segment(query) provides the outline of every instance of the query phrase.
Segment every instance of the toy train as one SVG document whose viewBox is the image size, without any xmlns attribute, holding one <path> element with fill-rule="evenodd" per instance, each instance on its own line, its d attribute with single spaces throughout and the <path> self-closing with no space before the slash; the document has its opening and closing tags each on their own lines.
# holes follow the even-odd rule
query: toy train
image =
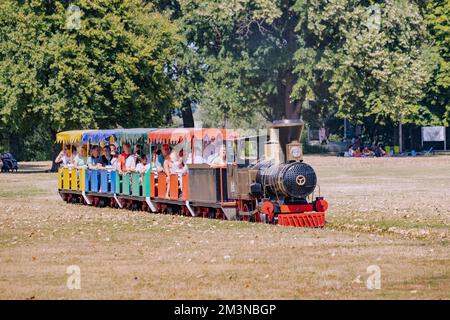
<svg viewBox="0 0 450 320">
<path fill-rule="evenodd" d="M 299 227 L 323 227 L 325 223 L 325 213 L 328 207 L 327 201 L 316 195 L 317 177 L 312 167 L 303 162 L 302 146 L 299 141 L 304 124 L 302 120 L 284 120 L 275 122 L 265 135 L 249 137 L 241 137 L 234 130 L 216 129 L 129 129 L 64 131 L 57 135 L 57 142 L 75 144 L 103 144 L 114 143 L 120 147 L 124 142 L 143 145 L 151 155 L 151 146 L 164 144 L 177 145 L 190 152 L 192 156 L 185 175 L 156 173 L 151 169 L 144 173 L 126 173 L 120 174 L 115 170 L 91 170 L 85 167 L 60 167 L 58 173 L 58 190 L 63 200 L 72 203 L 79 203 L 102 207 L 124 208 L 160 213 L 231 220 L 241 220 Z M 212 167 L 205 163 L 196 163 L 194 154 L 197 150 L 197 145 L 204 146 L 206 141 L 222 141 L 226 148 L 227 164 L 219 167 Z M 253 146 L 256 155 L 250 155 Z"/>
</svg>

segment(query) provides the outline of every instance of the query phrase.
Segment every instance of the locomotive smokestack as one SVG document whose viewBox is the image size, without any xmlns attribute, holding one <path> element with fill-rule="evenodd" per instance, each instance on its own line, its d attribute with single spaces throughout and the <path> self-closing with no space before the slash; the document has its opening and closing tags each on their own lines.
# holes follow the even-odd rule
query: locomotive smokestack
<svg viewBox="0 0 450 320">
<path fill-rule="evenodd" d="M 280 152 L 278 159 L 274 158 L 275 162 L 280 161 L 277 163 L 297 161 L 302 161 L 303 157 L 302 144 L 301 146 L 300 140 L 304 125 L 304 121 L 300 119 L 288 119 L 286 120 L 282 120 L 274 121 L 270 130 L 270 139 L 272 143 L 277 144 L 278 142 L 278 149 Z"/>
</svg>

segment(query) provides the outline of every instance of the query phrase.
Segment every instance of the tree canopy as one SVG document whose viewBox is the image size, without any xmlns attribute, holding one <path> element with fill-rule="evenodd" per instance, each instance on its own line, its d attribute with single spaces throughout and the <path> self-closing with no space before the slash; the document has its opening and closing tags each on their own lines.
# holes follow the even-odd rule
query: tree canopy
<svg viewBox="0 0 450 320">
<path fill-rule="evenodd" d="M 419 125 L 450 124 L 449 91 L 449 0 L 235 0 L 3 0 L 0 5 L 0 134 L 13 136 L 19 132 L 30 141 L 37 141 L 37 132 L 48 141 L 56 131 L 77 128 L 156 126 L 172 125 L 172 114 L 181 115 L 185 126 L 194 126 L 193 111 L 198 110 L 203 123 L 210 126 L 228 125 L 255 128 L 275 119 L 301 117 L 316 124 L 345 117 L 355 123 L 369 120 L 375 123 L 411 123 Z"/>
<path fill-rule="evenodd" d="M 150 125 L 164 125 L 173 103 L 173 83 L 166 73 L 167 64 L 173 60 L 180 39 L 176 24 L 154 9 L 151 4 L 143 6 L 139 0 L 115 0 L 111 1 L 97 0 L 61 1 L 42 0 L 24 1 L 4 0 L 0 5 L 1 14 L 0 21 L 0 122 L 11 130 L 17 132 L 37 122 L 44 122 L 49 129 L 54 131 L 73 128 L 85 128 Z M 74 9 L 70 10 L 69 4 L 76 4 Z"/>
</svg>

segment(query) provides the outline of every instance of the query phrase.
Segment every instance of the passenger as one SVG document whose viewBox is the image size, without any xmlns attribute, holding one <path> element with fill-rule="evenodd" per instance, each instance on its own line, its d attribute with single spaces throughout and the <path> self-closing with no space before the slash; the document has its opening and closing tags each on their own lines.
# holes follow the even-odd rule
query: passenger
<svg viewBox="0 0 450 320">
<path fill-rule="evenodd" d="M 62 166 L 68 166 L 71 162 L 72 159 L 71 146 L 70 144 L 66 144 L 65 146 L 64 144 L 63 150 L 60 152 L 55 160 L 55 163 L 62 164 Z"/>
<path fill-rule="evenodd" d="M 117 170 L 118 158 L 117 151 L 114 145 L 114 148 L 110 148 L 111 162 L 111 166 L 113 170 Z"/>
<path fill-rule="evenodd" d="M 158 157 L 160 163 L 161 163 L 163 166 L 165 161 L 172 151 L 170 146 L 168 145 L 170 144 L 163 144 L 162 146 L 161 153 Z"/>
<path fill-rule="evenodd" d="M 128 172 L 135 172 L 136 165 L 137 161 L 136 161 L 137 159 L 140 155 L 141 154 L 139 145 L 135 145 L 134 149 L 134 153 L 127 158 L 125 164 L 125 170 Z"/>
<path fill-rule="evenodd" d="M 117 165 L 116 163 L 117 170 L 120 175 L 122 175 L 123 171 L 125 171 L 126 167 L 126 161 L 130 154 L 131 147 L 129 143 L 124 143 L 123 146 L 123 151 L 119 156 L 117 160 Z"/>
<path fill-rule="evenodd" d="M 76 146 L 72 145 L 71 156 L 69 166 L 76 166 L 79 156 L 77 152 L 77 150 Z"/>
<path fill-rule="evenodd" d="M 163 171 L 163 162 L 160 162 L 158 152 L 161 153 L 160 150 L 157 150 L 156 146 L 152 146 L 151 151 L 152 149 L 152 162 L 151 160 L 152 171 L 158 173 Z"/>
<path fill-rule="evenodd" d="M 178 165 L 177 161 L 178 161 L 176 153 L 172 151 L 169 155 L 166 156 L 163 167 L 163 171 L 165 174 L 167 178 L 166 179 L 166 192 L 165 197 L 169 199 L 169 192 L 170 190 L 169 185 L 170 179 L 170 175 L 175 172 Z M 161 183 L 164 181 L 160 181 L 157 183 Z"/>
<path fill-rule="evenodd" d="M 220 148 L 219 153 L 219 155 L 217 156 L 212 160 L 210 165 L 213 167 L 221 167 L 226 166 L 227 163 L 226 158 L 226 147 L 222 145 Z"/>
<path fill-rule="evenodd" d="M 147 173 L 150 168 L 150 164 L 147 161 L 147 156 L 143 154 L 141 158 L 140 156 L 137 160 L 137 166 L 136 164 L 135 172 L 136 172 L 142 175 L 143 174 Z"/>
<path fill-rule="evenodd" d="M 102 157 L 101 155 L 103 165 L 106 166 L 111 166 L 111 161 L 112 159 L 110 151 L 110 146 L 106 145 L 105 145 L 102 150 Z"/>
<path fill-rule="evenodd" d="M 178 171 L 177 173 L 181 175 L 184 175 L 188 173 L 188 168 L 186 164 L 186 159 L 184 149 L 181 149 L 178 154 Z"/>
<path fill-rule="evenodd" d="M 99 155 L 99 148 L 97 145 L 93 145 L 91 149 L 91 156 L 88 158 L 87 163 L 88 169 L 92 170 L 99 169 L 103 166 L 102 158 Z"/>
<path fill-rule="evenodd" d="M 87 145 L 83 145 L 80 150 L 80 155 L 77 155 L 74 159 L 74 165 L 79 168 L 83 167 L 87 165 Z"/>
</svg>

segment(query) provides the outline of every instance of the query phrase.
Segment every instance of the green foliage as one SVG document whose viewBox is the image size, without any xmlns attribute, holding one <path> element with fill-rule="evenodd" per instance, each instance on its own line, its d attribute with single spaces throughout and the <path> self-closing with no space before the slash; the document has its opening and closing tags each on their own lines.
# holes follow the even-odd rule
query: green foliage
<svg viewBox="0 0 450 320">
<path fill-rule="evenodd" d="M 441 122 L 446 125 L 450 125 L 450 38 L 450 0 L 433 0 L 428 2 L 426 17 L 427 25 L 433 40 L 433 45 L 435 52 L 436 67 L 433 71 L 433 76 L 428 88 L 426 97 L 423 102 L 428 108 L 429 112 L 439 120 L 436 122 Z"/>
<path fill-rule="evenodd" d="M 407 1 L 357 1 L 331 0 L 329 1 L 297 1 L 295 8 L 300 13 L 300 21 L 297 29 L 301 38 L 301 48 L 295 53 L 298 64 L 296 70 L 300 79 L 296 85 L 296 90 L 299 94 L 306 93 L 308 98 L 316 101 L 319 108 L 316 112 L 324 112 L 333 115 L 336 110 L 338 116 L 345 117 L 354 122 L 360 122 L 374 114 L 378 123 L 388 118 L 395 121 L 412 122 L 426 121 L 423 108 L 418 104 L 424 93 L 424 88 L 429 80 L 433 63 L 431 49 L 428 43 L 426 27 L 417 5 Z"/>
<path fill-rule="evenodd" d="M 302 117 L 314 126 L 328 125 L 341 116 L 355 123 L 366 121 L 377 124 L 413 123 L 418 125 L 450 123 L 449 92 L 449 0 L 236 0 L 3 0 L 0 4 L 0 133 L 9 139 L 20 134 L 31 142 L 26 146 L 22 140 L 19 144 L 28 158 L 43 158 L 42 152 L 29 152 L 42 136 L 42 145 L 51 140 L 56 131 L 75 128 L 159 126 L 169 125 L 172 113 L 185 114 L 192 109 L 199 109 L 202 122 L 207 126 L 229 126 L 258 129 L 265 126 L 268 120 Z M 70 4 L 81 9 L 80 28 L 70 27 L 74 12 L 67 10 Z"/>
<path fill-rule="evenodd" d="M 21 1 L 5 0 L 0 3 L 0 105 L 0 125 L 18 133 L 32 127 L 38 122 L 46 123 L 48 131 L 58 131 L 62 129 L 128 126 L 152 126 L 164 124 L 173 106 L 173 83 L 165 71 L 168 63 L 173 59 L 180 38 L 177 34 L 177 26 L 166 17 L 155 11 L 151 5 L 143 6 L 139 0 L 115 0 L 111 1 L 97 0 L 59 1 L 45 0 Z M 76 5 L 81 9 L 80 26 L 69 24 L 75 12 L 66 10 L 69 4 Z"/>
<path fill-rule="evenodd" d="M 295 111 L 296 104 L 290 98 L 295 78 L 292 72 L 294 65 L 292 57 L 296 47 L 294 29 L 296 22 L 296 15 L 289 9 L 295 1 L 281 0 L 277 1 L 261 0 L 223 1 L 203 0 L 179 0 L 182 14 L 180 19 L 186 39 L 198 48 L 198 55 L 204 59 L 204 77 L 202 81 L 202 98 L 200 102 L 204 117 L 202 119 L 204 123 L 223 125 L 225 116 L 231 124 L 238 126 L 243 122 L 251 121 L 257 114 L 262 115 L 267 119 L 281 118 L 287 112 Z"/>
</svg>

